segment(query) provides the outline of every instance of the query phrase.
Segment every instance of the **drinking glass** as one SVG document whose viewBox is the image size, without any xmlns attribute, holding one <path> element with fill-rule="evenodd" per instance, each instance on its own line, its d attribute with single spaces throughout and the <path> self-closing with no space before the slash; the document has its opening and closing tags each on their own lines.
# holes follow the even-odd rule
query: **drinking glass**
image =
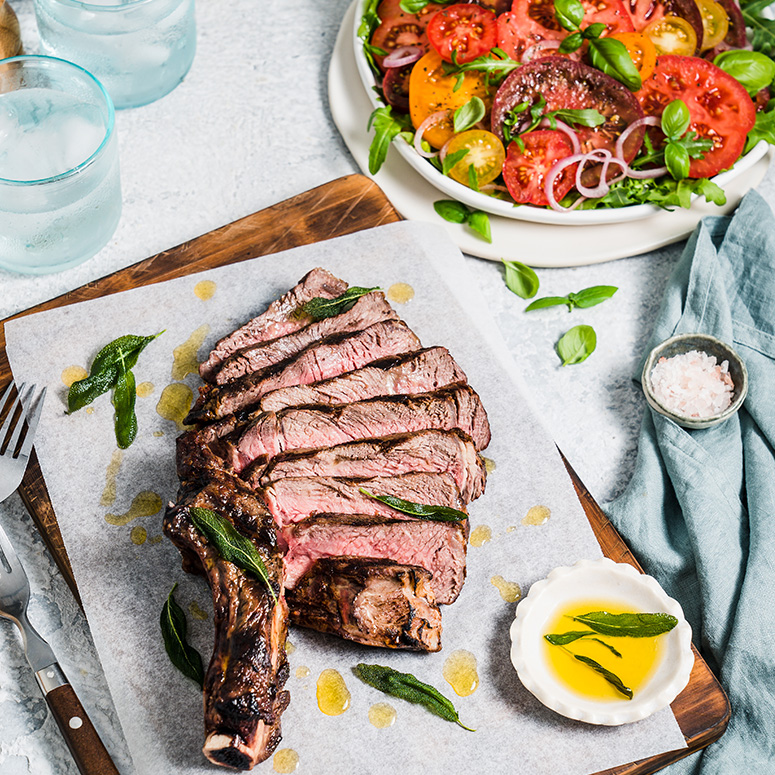
<svg viewBox="0 0 775 775">
<path fill-rule="evenodd" d="M 110 98 L 100 83 L 89 73 L 74 64 L 46 56 L 20 56 L 0 61 L 0 268 L 23 273 L 41 274 L 69 268 L 90 258 L 106 244 L 114 232 L 121 214 L 121 193 L 114 109 Z"/>
<path fill-rule="evenodd" d="M 35 10 L 43 52 L 77 63 L 95 75 L 105 86 L 117 108 L 137 107 L 151 102 L 165 95 L 177 86 L 188 72 L 194 58 L 196 43 L 194 0 L 73 0 L 35 0 Z"/>
</svg>

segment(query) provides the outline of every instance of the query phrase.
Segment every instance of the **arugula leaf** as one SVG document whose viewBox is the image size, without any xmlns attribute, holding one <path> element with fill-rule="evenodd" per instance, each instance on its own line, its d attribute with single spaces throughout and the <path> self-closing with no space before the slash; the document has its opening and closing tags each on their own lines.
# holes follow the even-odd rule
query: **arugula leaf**
<svg viewBox="0 0 775 775">
<path fill-rule="evenodd" d="M 674 616 L 664 613 L 628 613 L 614 614 L 604 611 L 597 611 L 571 617 L 575 621 L 582 623 L 599 634 L 610 636 L 622 636 L 639 638 L 648 637 L 654 637 L 670 631 L 677 625 L 678 621 Z"/>
<path fill-rule="evenodd" d="M 486 109 L 483 101 L 478 96 L 474 96 L 468 101 L 454 112 L 453 117 L 453 127 L 455 133 L 463 132 L 469 129 L 483 119 L 486 113 Z"/>
<path fill-rule="evenodd" d="M 369 171 L 373 176 L 378 172 L 384 163 L 389 148 L 394 139 L 401 133 L 411 129 L 411 120 L 408 115 L 394 112 L 390 106 L 374 109 L 368 120 L 367 131 L 374 127 L 375 133 L 369 148 Z"/>
<path fill-rule="evenodd" d="M 741 9 L 746 25 L 751 30 L 750 42 L 754 50 L 769 56 L 775 55 L 775 20 L 763 16 L 762 12 L 772 4 L 772 0 L 760 0 L 756 2 L 741 2 Z"/>
<path fill-rule="evenodd" d="M 534 270 L 522 263 L 517 261 L 508 261 L 502 258 L 501 260 L 505 268 L 505 284 L 514 294 L 524 299 L 533 298 L 536 294 L 539 288 L 539 280 Z"/>
<path fill-rule="evenodd" d="M 160 617 L 160 625 L 165 649 L 173 665 L 186 676 L 192 679 L 202 688 L 204 677 L 202 658 L 198 651 L 186 642 L 187 626 L 185 613 L 176 602 L 173 596 L 178 585 L 177 581 L 173 586 L 162 609 Z"/>
<path fill-rule="evenodd" d="M 357 32 L 357 36 L 363 43 L 363 50 L 370 67 L 376 75 L 381 75 L 379 68 L 376 64 L 374 57 L 375 53 L 382 55 L 382 53 L 369 43 L 374 31 L 382 23 L 377 11 L 380 0 L 368 0 L 365 6 Z"/>
<path fill-rule="evenodd" d="M 568 124 L 573 124 L 588 127 L 596 127 L 605 123 L 606 119 L 597 109 L 560 109 L 548 112 L 544 115 L 549 121 L 551 129 L 556 129 L 556 118 Z"/>
<path fill-rule="evenodd" d="M 757 113 L 754 126 L 750 131 L 748 135 L 744 152 L 746 153 L 763 140 L 771 144 L 775 145 L 775 110 L 768 110 L 763 112 Z"/>
<path fill-rule="evenodd" d="M 488 86 L 497 84 L 504 79 L 507 75 L 520 66 L 520 63 L 512 59 L 501 49 L 496 47 L 490 50 L 489 54 L 481 56 L 467 63 L 447 62 L 442 62 L 442 70 L 445 75 L 455 75 L 457 81 L 453 91 L 457 91 L 462 83 L 465 73 L 470 71 L 483 72 Z"/>
<path fill-rule="evenodd" d="M 587 325 L 577 325 L 564 334 L 557 343 L 556 348 L 558 354 L 562 361 L 562 366 L 578 364 L 587 359 L 596 348 L 596 334 L 593 328 Z"/>
<path fill-rule="evenodd" d="M 425 504 L 421 504 L 390 495 L 376 495 L 361 487 L 359 491 L 364 495 L 380 502 L 400 512 L 422 519 L 430 521 L 456 522 L 469 518 L 465 512 L 449 507 Z"/>
<path fill-rule="evenodd" d="M 487 213 L 470 208 L 465 205 L 454 200 L 438 200 L 433 203 L 435 212 L 446 221 L 461 224 L 466 224 L 488 242 L 492 241 L 489 217 Z"/>
</svg>

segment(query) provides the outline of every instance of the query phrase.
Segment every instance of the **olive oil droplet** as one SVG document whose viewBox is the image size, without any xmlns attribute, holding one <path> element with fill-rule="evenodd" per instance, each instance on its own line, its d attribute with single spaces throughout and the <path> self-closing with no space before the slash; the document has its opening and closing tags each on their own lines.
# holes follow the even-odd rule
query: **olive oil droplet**
<svg viewBox="0 0 775 775">
<path fill-rule="evenodd" d="M 153 392 L 155 387 L 153 383 L 147 381 L 141 383 L 137 385 L 136 390 L 136 395 L 141 398 L 149 397 Z"/>
<path fill-rule="evenodd" d="M 491 474 L 497 468 L 495 461 L 487 457 L 482 456 L 482 460 L 486 470 L 487 474 Z"/>
<path fill-rule="evenodd" d="M 294 653 L 296 649 L 295 645 L 290 641 L 286 639 L 285 648 L 286 654 L 289 655 Z"/>
<path fill-rule="evenodd" d="M 198 619 L 196 620 L 204 621 L 208 619 L 208 613 L 199 606 L 198 602 L 194 600 L 189 605 L 189 611 L 193 618 Z"/>
<path fill-rule="evenodd" d="M 491 576 L 490 583 L 498 589 L 503 600 L 506 602 L 512 603 L 518 601 L 522 595 L 521 587 L 515 582 L 506 581 L 501 575 Z"/>
<path fill-rule="evenodd" d="M 195 330 L 190 336 L 188 340 L 174 349 L 173 352 L 174 359 L 171 374 L 173 380 L 182 380 L 190 373 L 198 374 L 199 364 L 197 357 L 198 351 L 202 345 L 210 329 L 209 325 L 205 324 Z"/>
<path fill-rule="evenodd" d="M 351 696 L 343 678 L 336 669 L 324 669 L 318 679 L 316 692 L 318 707 L 324 714 L 332 716 L 342 715 L 349 707 Z"/>
<path fill-rule="evenodd" d="M 164 388 L 156 408 L 157 413 L 163 418 L 175 422 L 179 430 L 183 430 L 187 427 L 182 422 L 190 410 L 193 399 L 193 394 L 191 389 L 183 383 L 171 383 Z"/>
<path fill-rule="evenodd" d="M 163 540 L 163 536 L 164 535 L 160 534 L 159 535 L 153 536 L 148 539 L 148 544 L 151 545 L 155 545 L 159 543 Z"/>
<path fill-rule="evenodd" d="M 470 546 L 479 547 L 488 542 L 492 539 L 492 531 L 490 527 L 486 525 L 479 525 L 471 533 L 469 537 Z"/>
<path fill-rule="evenodd" d="M 547 507 L 542 505 L 538 505 L 530 508 L 522 521 L 522 525 L 527 525 L 538 526 L 544 524 L 551 517 L 551 510 Z"/>
<path fill-rule="evenodd" d="M 162 431 L 154 431 L 152 435 L 155 437 L 159 438 L 164 436 L 164 432 Z"/>
<path fill-rule="evenodd" d="M 115 502 L 117 493 L 117 477 L 123 457 L 123 450 L 115 450 L 112 455 L 111 459 L 106 471 L 106 483 L 100 501 L 100 505 L 104 507 L 109 507 Z"/>
<path fill-rule="evenodd" d="M 372 725 L 377 728 L 386 728 L 392 726 L 396 719 L 397 713 L 394 707 L 387 703 L 376 703 L 369 708 L 368 715 L 369 720 Z"/>
<path fill-rule="evenodd" d="M 308 677 L 310 674 L 310 668 L 306 666 L 299 666 L 296 670 L 295 674 L 297 678 L 302 679 Z"/>
<path fill-rule="evenodd" d="M 134 526 L 130 532 L 130 539 L 132 543 L 138 546 L 144 544 L 147 538 L 147 532 L 145 528 L 141 526 Z"/>
<path fill-rule="evenodd" d="M 274 754 L 273 761 L 273 767 L 274 771 L 283 775 L 289 775 L 297 770 L 299 762 L 299 756 L 297 752 L 292 749 L 280 749 Z"/>
<path fill-rule="evenodd" d="M 207 280 L 196 283 L 194 290 L 194 294 L 201 300 L 206 301 L 210 299 L 214 296 L 217 286 L 215 282 Z"/>
<path fill-rule="evenodd" d="M 479 678 L 477 670 L 477 660 L 472 652 L 465 650 L 456 650 L 446 660 L 443 667 L 443 676 L 457 694 L 462 697 L 469 696 L 475 692 L 479 684 Z"/>
<path fill-rule="evenodd" d="M 64 369 L 61 374 L 61 381 L 69 388 L 76 382 L 86 378 L 88 376 L 88 372 L 83 367 L 75 365 L 71 365 Z"/>
<path fill-rule="evenodd" d="M 115 514 L 109 513 L 105 515 L 105 520 L 108 524 L 116 526 L 125 526 L 135 519 L 142 517 L 152 516 L 160 511 L 162 507 L 162 499 L 157 493 L 150 491 L 141 491 L 133 500 L 129 510 L 124 514 Z"/>
<path fill-rule="evenodd" d="M 386 295 L 389 300 L 395 303 L 407 303 L 414 298 L 415 292 L 412 286 L 406 283 L 401 282 L 392 284 L 389 288 Z"/>
</svg>

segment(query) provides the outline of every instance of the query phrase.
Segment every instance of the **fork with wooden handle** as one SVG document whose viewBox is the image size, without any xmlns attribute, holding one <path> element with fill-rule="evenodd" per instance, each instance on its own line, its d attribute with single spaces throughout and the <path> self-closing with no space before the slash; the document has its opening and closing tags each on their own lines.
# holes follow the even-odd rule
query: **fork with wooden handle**
<svg viewBox="0 0 775 775">
<path fill-rule="evenodd" d="M 116 768 L 77 696 L 57 661 L 51 647 L 37 632 L 28 620 L 27 611 L 30 594 L 29 581 L 13 547 L 4 531 L 0 526 L 0 617 L 8 618 L 18 626 L 22 635 L 26 656 L 51 711 L 64 737 L 82 775 L 119 775 Z M 0 432 L 0 501 L 5 500 L 20 484 L 31 451 L 33 438 L 45 395 L 45 387 L 34 401 L 35 385 L 24 393 L 24 385 L 20 388 L 15 402 L 11 403 L 12 385 L 0 396 L 0 418 L 7 412 L 5 421 Z M 22 433 L 27 418 L 27 432 L 22 441 Z M 31 408 L 29 416 L 25 409 L 25 404 Z"/>
</svg>

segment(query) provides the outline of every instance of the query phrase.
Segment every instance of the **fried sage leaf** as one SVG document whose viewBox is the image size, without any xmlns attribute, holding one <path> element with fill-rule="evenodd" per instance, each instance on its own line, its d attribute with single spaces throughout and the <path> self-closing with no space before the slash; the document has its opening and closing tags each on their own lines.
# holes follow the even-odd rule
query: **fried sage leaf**
<svg viewBox="0 0 775 775">
<path fill-rule="evenodd" d="M 265 565 L 255 545 L 247 538 L 240 533 L 236 529 L 229 521 L 210 509 L 195 507 L 189 508 L 189 514 L 196 529 L 210 540 L 224 559 L 253 574 L 264 582 L 277 604 L 277 597 L 271 582 Z"/>
<path fill-rule="evenodd" d="M 676 617 L 665 613 L 630 613 L 612 614 L 605 611 L 597 611 L 571 617 L 576 621 L 581 623 L 600 634 L 609 636 L 644 637 L 654 637 L 670 631 L 678 624 Z"/>
<path fill-rule="evenodd" d="M 603 646 L 616 656 L 621 658 L 622 654 L 612 646 L 599 638 L 593 637 L 595 633 L 591 630 L 583 631 L 569 631 L 564 633 L 548 634 L 543 637 L 553 645 L 563 646 L 585 637 L 588 639 L 596 642 Z"/>
<path fill-rule="evenodd" d="M 137 434 L 138 424 L 135 412 L 136 392 L 136 384 L 133 372 L 121 364 L 118 368 L 118 375 L 113 394 L 112 402 L 115 408 L 114 425 L 117 444 L 120 449 L 126 449 L 131 445 Z"/>
<path fill-rule="evenodd" d="M 380 290 L 379 287 L 366 288 L 362 287 L 354 286 L 349 288 L 341 295 L 333 299 L 321 297 L 314 298 L 302 305 L 303 311 L 317 321 L 335 316 L 348 311 L 353 307 L 359 298 L 373 291 Z"/>
<path fill-rule="evenodd" d="M 361 493 L 386 505 L 400 512 L 425 520 L 451 522 L 464 520 L 468 518 L 465 512 L 449 507 L 416 503 L 396 496 L 386 495 L 376 495 L 363 488 L 358 488 Z"/>
<path fill-rule="evenodd" d="M 633 691 L 623 683 L 621 679 L 612 672 L 591 658 L 578 654 L 573 654 L 574 658 L 597 672 L 618 691 L 629 699 L 633 699 Z"/>
<path fill-rule="evenodd" d="M 175 582 L 162 609 L 160 620 L 160 625 L 165 649 L 173 665 L 185 675 L 193 680 L 202 688 L 204 677 L 202 658 L 198 651 L 186 642 L 187 624 L 184 612 L 174 599 L 173 595 L 178 584 Z"/>
<path fill-rule="evenodd" d="M 432 713 L 446 720 L 457 724 L 468 731 L 475 731 L 460 722 L 457 711 L 452 703 L 433 687 L 422 682 L 411 674 L 398 672 L 390 667 L 360 663 L 354 669 L 356 676 L 366 683 L 387 694 L 412 703 L 422 705 Z"/>
</svg>

